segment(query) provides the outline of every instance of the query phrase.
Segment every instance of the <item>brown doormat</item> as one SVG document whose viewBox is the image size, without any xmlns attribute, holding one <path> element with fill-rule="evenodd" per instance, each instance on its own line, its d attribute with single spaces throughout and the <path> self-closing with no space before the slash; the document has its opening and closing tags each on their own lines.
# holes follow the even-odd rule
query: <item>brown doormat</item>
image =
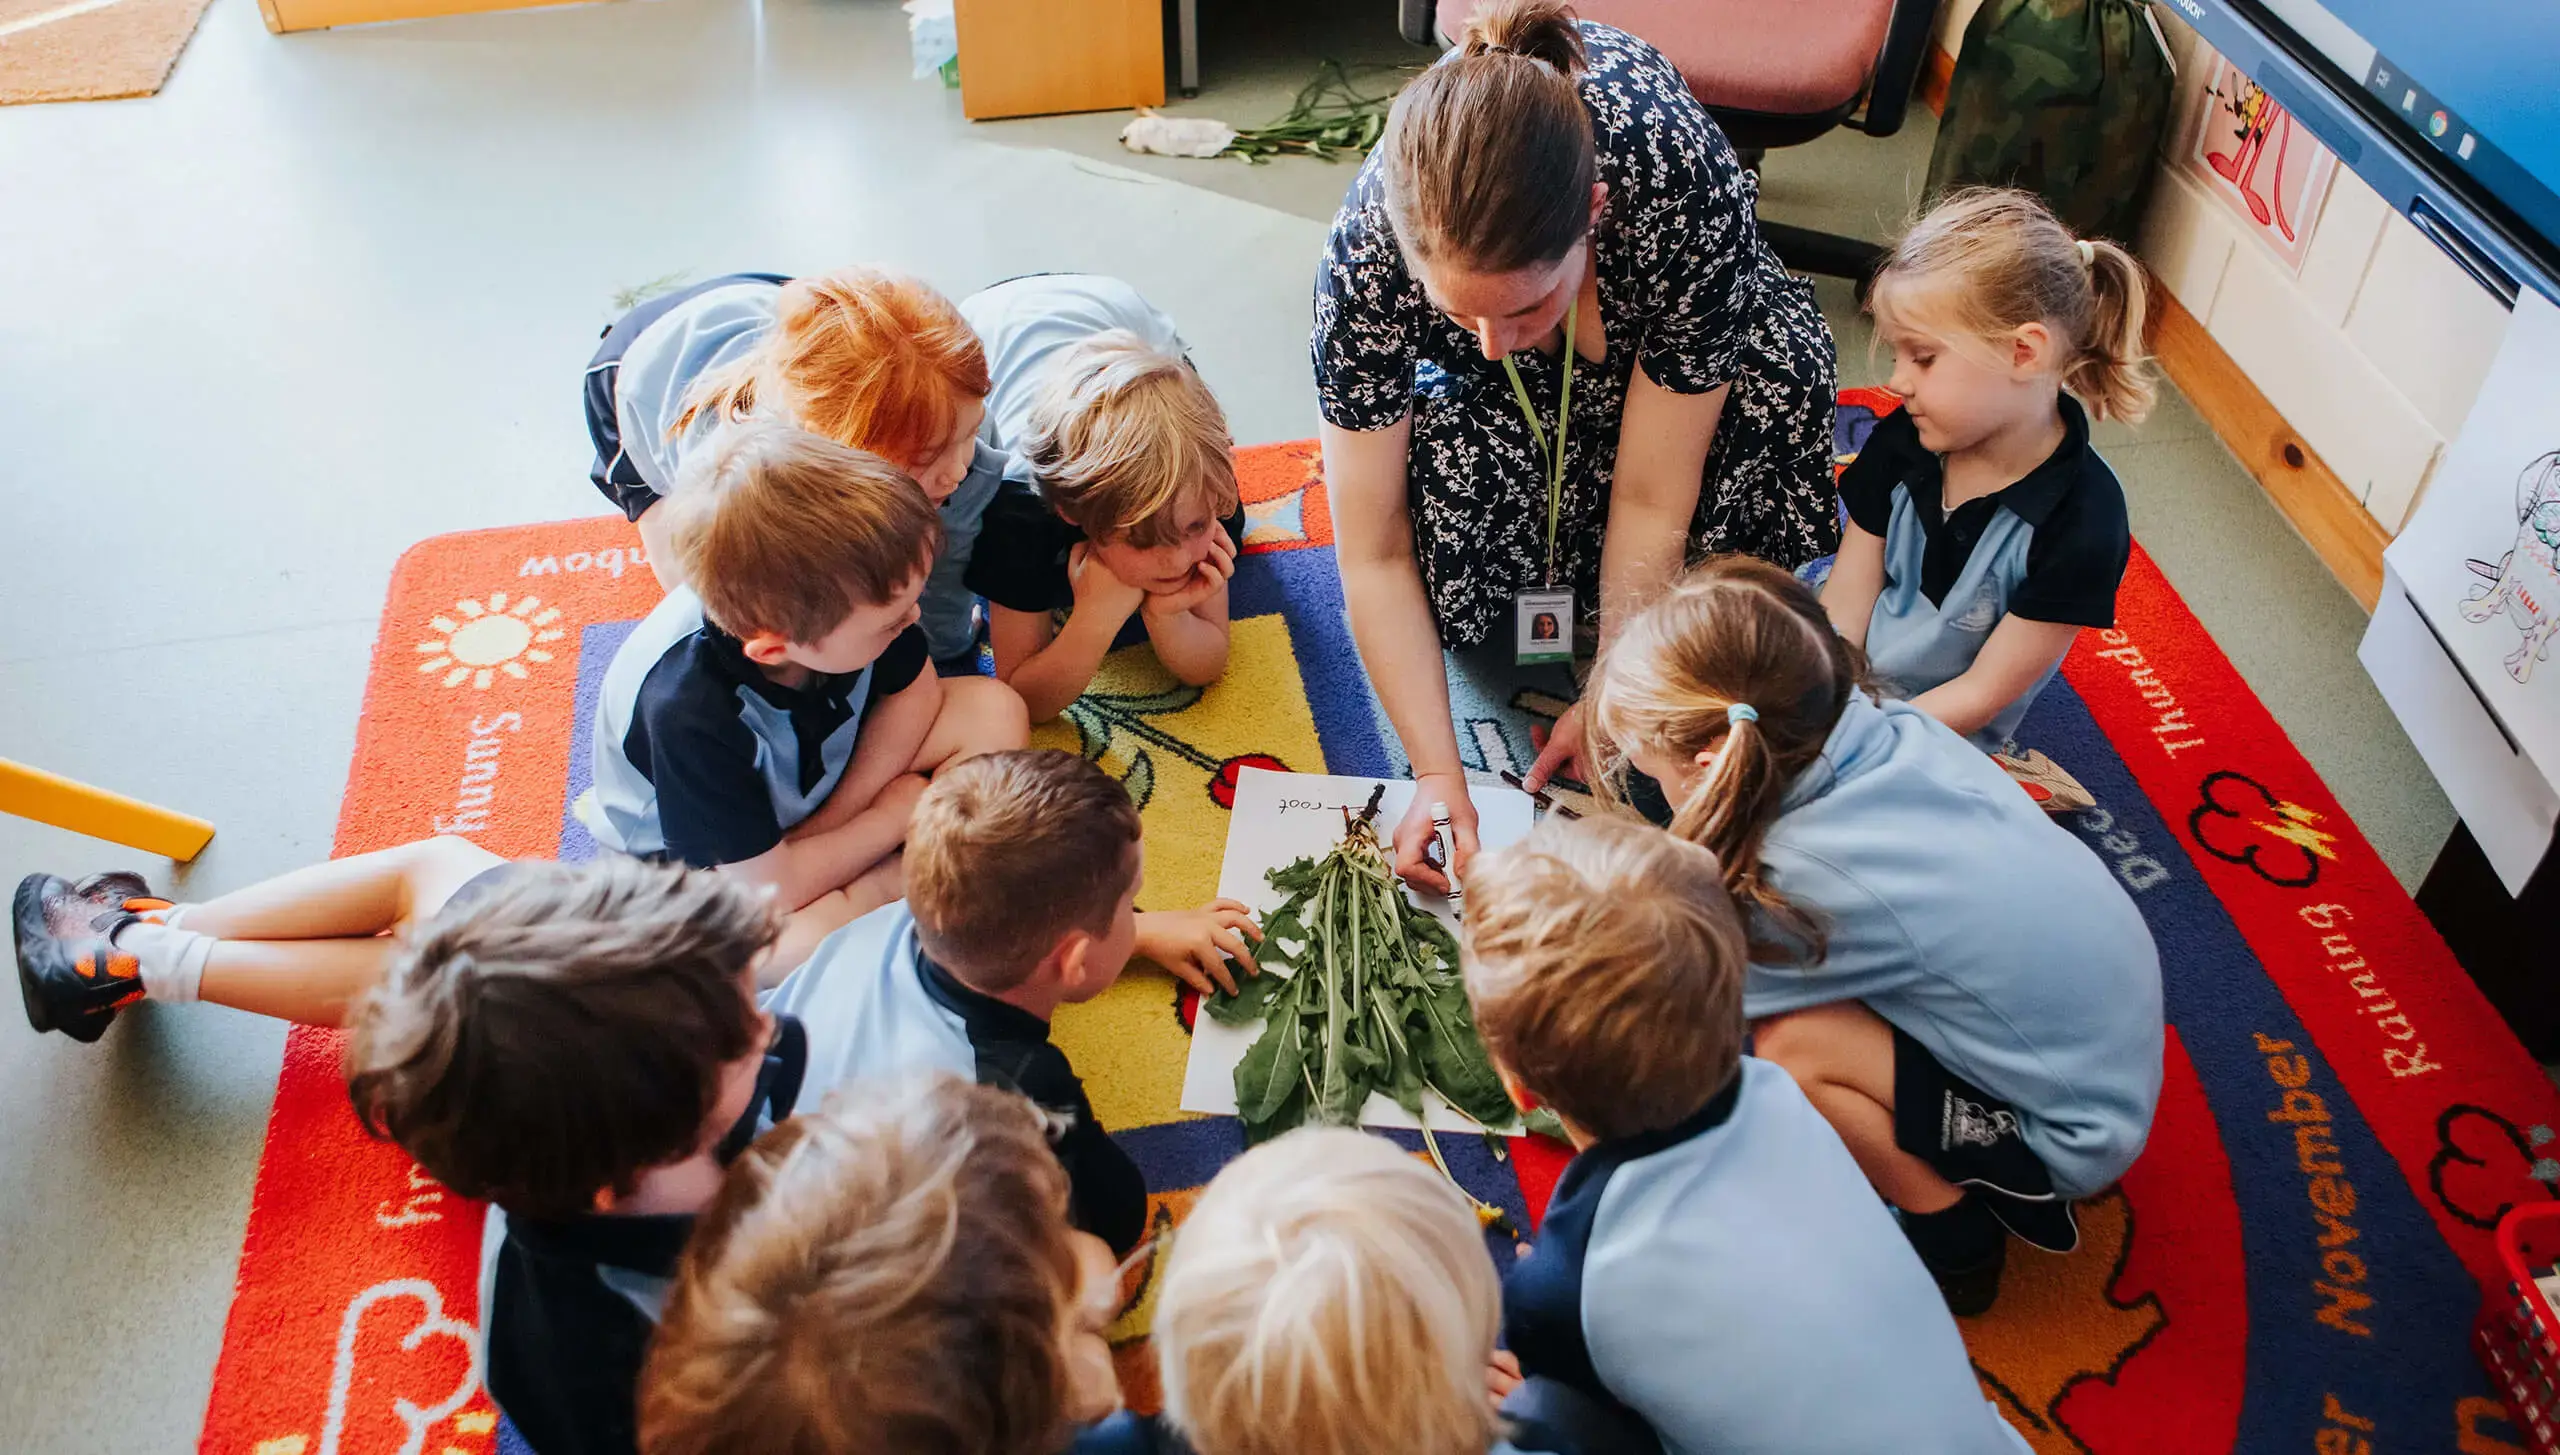
<svg viewBox="0 0 2560 1455">
<path fill-rule="evenodd" d="M 152 95 L 160 89 L 211 0 L 0 0 L 0 105 Z"/>
</svg>

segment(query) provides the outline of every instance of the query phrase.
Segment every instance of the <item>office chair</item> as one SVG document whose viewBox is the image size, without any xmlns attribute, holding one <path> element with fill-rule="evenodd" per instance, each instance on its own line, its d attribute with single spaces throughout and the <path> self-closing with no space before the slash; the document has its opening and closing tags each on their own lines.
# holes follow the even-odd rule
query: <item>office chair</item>
<svg viewBox="0 0 2560 1455">
<path fill-rule="evenodd" d="M 1880 138 L 1899 131 L 1929 42 L 1938 0 L 1574 0 L 1579 16 L 1623 29 L 1661 49 L 1755 172 L 1768 149 L 1806 143 L 1843 124 Z M 1760 230 L 1784 263 L 1797 270 L 1863 281 L 1883 259 L 1881 244 L 1763 219 Z M 1418 44 L 1450 45 L 1479 0 L 1399 0 L 1399 23 L 1406 40 Z"/>
</svg>

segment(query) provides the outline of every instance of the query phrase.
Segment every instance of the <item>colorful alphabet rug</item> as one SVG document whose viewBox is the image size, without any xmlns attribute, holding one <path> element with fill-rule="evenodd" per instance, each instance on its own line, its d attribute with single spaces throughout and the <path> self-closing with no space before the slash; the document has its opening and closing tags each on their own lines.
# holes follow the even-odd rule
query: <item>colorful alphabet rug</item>
<svg viewBox="0 0 2560 1455">
<path fill-rule="evenodd" d="M 2228 1451 L 2515 1451 L 2520 1445 L 2465 1344 L 2504 1209 L 2560 1193 L 2560 1097 L 2488 1008 L 2338 804 L 2148 559 L 2136 553 L 2115 631 L 2087 633 L 2020 733 L 2095 796 L 2066 822 L 2135 896 L 2162 948 L 2170 1026 L 2166 1090 L 2148 1151 L 2122 1184 L 2083 1209 L 2084 1248 L 2064 1258 L 2016 1248 L 1999 1306 L 1965 1330 L 1986 1393 L 2046 1455 L 2192 1455 Z M 518 1446 L 479 1390 L 472 1358 L 480 1213 L 355 1126 L 337 1074 L 335 1034 L 298 1030 L 290 1038 L 201 1448 L 213 1455 L 469 1455 Z M 514 857 L 590 852 L 567 807 L 586 781 L 584 738 L 606 659 L 658 590 L 625 522 L 604 518 L 435 538 L 402 559 L 382 622 L 336 848 L 344 854 L 452 832 Z M 1092 690 L 1036 740 L 1093 757 L 1126 782 L 1148 826 L 1147 907 L 1191 906 L 1211 897 L 1240 765 L 1396 776 L 1406 767 L 1363 678 L 1346 629 L 1316 451 L 1297 443 L 1244 451 L 1250 527 L 1235 586 L 1232 668 L 1207 690 L 1175 685 L 1140 645 L 1115 654 Z M 1189 1010 L 1170 978 L 1143 967 L 1057 1025 L 1098 1110 L 1149 1174 L 1161 1222 L 1179 1221 L 1203 1183 L 1242 1146 L 1234 1122 L 1178 1112 Z M 1486 780 L 1525 767 L 1568 682 L 1463 659 L 1450 672 L 1463 749 Z M 1553 1143 L 1444 1138 L 1459 1178 L 1531 1228 L 1565 1156 Z M 1117 1332 L 1132 1403 L 1157 1396 L 1144 1344 L 1150 1294 L 1140 1279 Z M 1839 446 L 1853 453 L 1883 398 L 1844 396 Z M 2017 914 L 2070 913 L 2070 906 L 2020 903 Z"/>
</svg>

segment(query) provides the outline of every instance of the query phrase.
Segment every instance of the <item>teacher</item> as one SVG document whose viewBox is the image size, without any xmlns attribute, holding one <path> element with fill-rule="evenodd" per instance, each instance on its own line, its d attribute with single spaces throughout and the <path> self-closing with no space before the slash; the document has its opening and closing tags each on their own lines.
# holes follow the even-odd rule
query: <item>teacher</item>
<svg viewBox="0 0 2560 1455">
<path fill-rule="evenodd" d="M 1559 0 L 1498 0 L 1480 7 L 1455 52 L 1414 80 L 1395 101 L 1385 136 L 1349 189 L 1317 277 L 1312 352 L 1344 601 L 1365 667 L 1421 786 L 1395 837 L 1397 870 L 1419 885 L 1447 887 L 1427 858 L 1433 801 L 1448 804 L 1458 865 L 1476 849 L 1475 829 L 1440 651 L 1494 641 L 1530 660 L 1550 655 L 1554 643 L 1528 639 L 1542 612 L 1610 640 L 1618 621 L 1698 555 L 1739 550 L 1792 568 L 1834 549 L 1838 532 L 1831 464 L 1836 368 L 1833 340 L 1807 283 L 1789 276 L 1757 233 L 1755 180 L 1661 52 L 1620 30 L 1577 20 Z M 1530 777 L 1534 784 L 1580 753 L 1580 708 L 1562 717 Z"/>
</svg>

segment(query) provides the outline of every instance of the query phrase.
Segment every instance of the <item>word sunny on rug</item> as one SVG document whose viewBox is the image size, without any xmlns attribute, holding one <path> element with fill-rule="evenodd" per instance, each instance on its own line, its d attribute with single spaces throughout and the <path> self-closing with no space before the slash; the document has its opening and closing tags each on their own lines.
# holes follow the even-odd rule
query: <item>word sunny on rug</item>
<svg viewBox="0 0 2560 1455">
<path fill-rule="evenodd" d="M 2066 822 L 2135 895 L 2162 949 L 2170 1026 L 2166 1088 L 2148 1151 L 2120 1185 L 2084 1208 L 2084 1248 L 2068 1258 L 2018 1251 L 1998 1307 L 1964 1328 L 1984 1391 L 2045 1455 L 2194 1455 L 2223 1451 L 2520 1450 L 2466 1343 L 2484 1279 L 2498 1281 L 2492 1229 L 2507 1207 L 2560 1194 L 2560 1098 L 2476 992 L 2377 856 L 2147 557 L 2136 552 L 2114 631 L 2087 632 L 2021 732 L 2096 798 Z M 201 1448 L 211 1455 L 472 1455 L 520 1447 L 479 1390 L 473 1358 L 480 1211 L 356 1128 L 338 1076 L 335 1033 L 291 1035 Z M 446 832 L 516 857 L 592 853 L 566 807 L 584 787 L 587 724 L 606 660 L 658 591 L 624 521 L 599 519 L 442 537 L 413 548 L 394 573 L 335 848 L 345 854 Z M 1236 773 L 1243 764 L 1393 777 L 1404 770 L 1347 638 L 1316 451 L 1291 443 L 1242 452 L 1250 528 L 1235 583 L 1232 669 L 1208 690 L 1175 686 L 1142 647 L 1115 655 L 1092 691 L 1035 741 L 1083 752 L 1123 779 L 1143 809 L 1150 850 L 1145 906 L 1195 905 L 1212 895 Z M 1096 1109 L 1150 1175 L 1159 1222 L 1176 1221 L 1241 1140 L 1234 1122 L 1178 1112 L 1189 1012 L 1169 977 L 1139 968 L 1100 1000 L 1061 1016 L 1058 1038 L 1087 1079 Z M 1470 767 L 1487 780 L 1530 761 L 1532 724 L 1559 708 L 1558 686 L 1457 665 L 1452 685 Z M 1565 1157 L 1553 1143 L 1457 1139 L 1459 1177 L 1532 1227 Z M 1131 1403 L 1151 1408 L 1157 1393 L 1143 1349 L 1151 1298 L 1142 1283 L 1115 1332 Z M 1839 448 L 1852 454 L 1886 396 L 1844 395 Z"/>
</svg>

